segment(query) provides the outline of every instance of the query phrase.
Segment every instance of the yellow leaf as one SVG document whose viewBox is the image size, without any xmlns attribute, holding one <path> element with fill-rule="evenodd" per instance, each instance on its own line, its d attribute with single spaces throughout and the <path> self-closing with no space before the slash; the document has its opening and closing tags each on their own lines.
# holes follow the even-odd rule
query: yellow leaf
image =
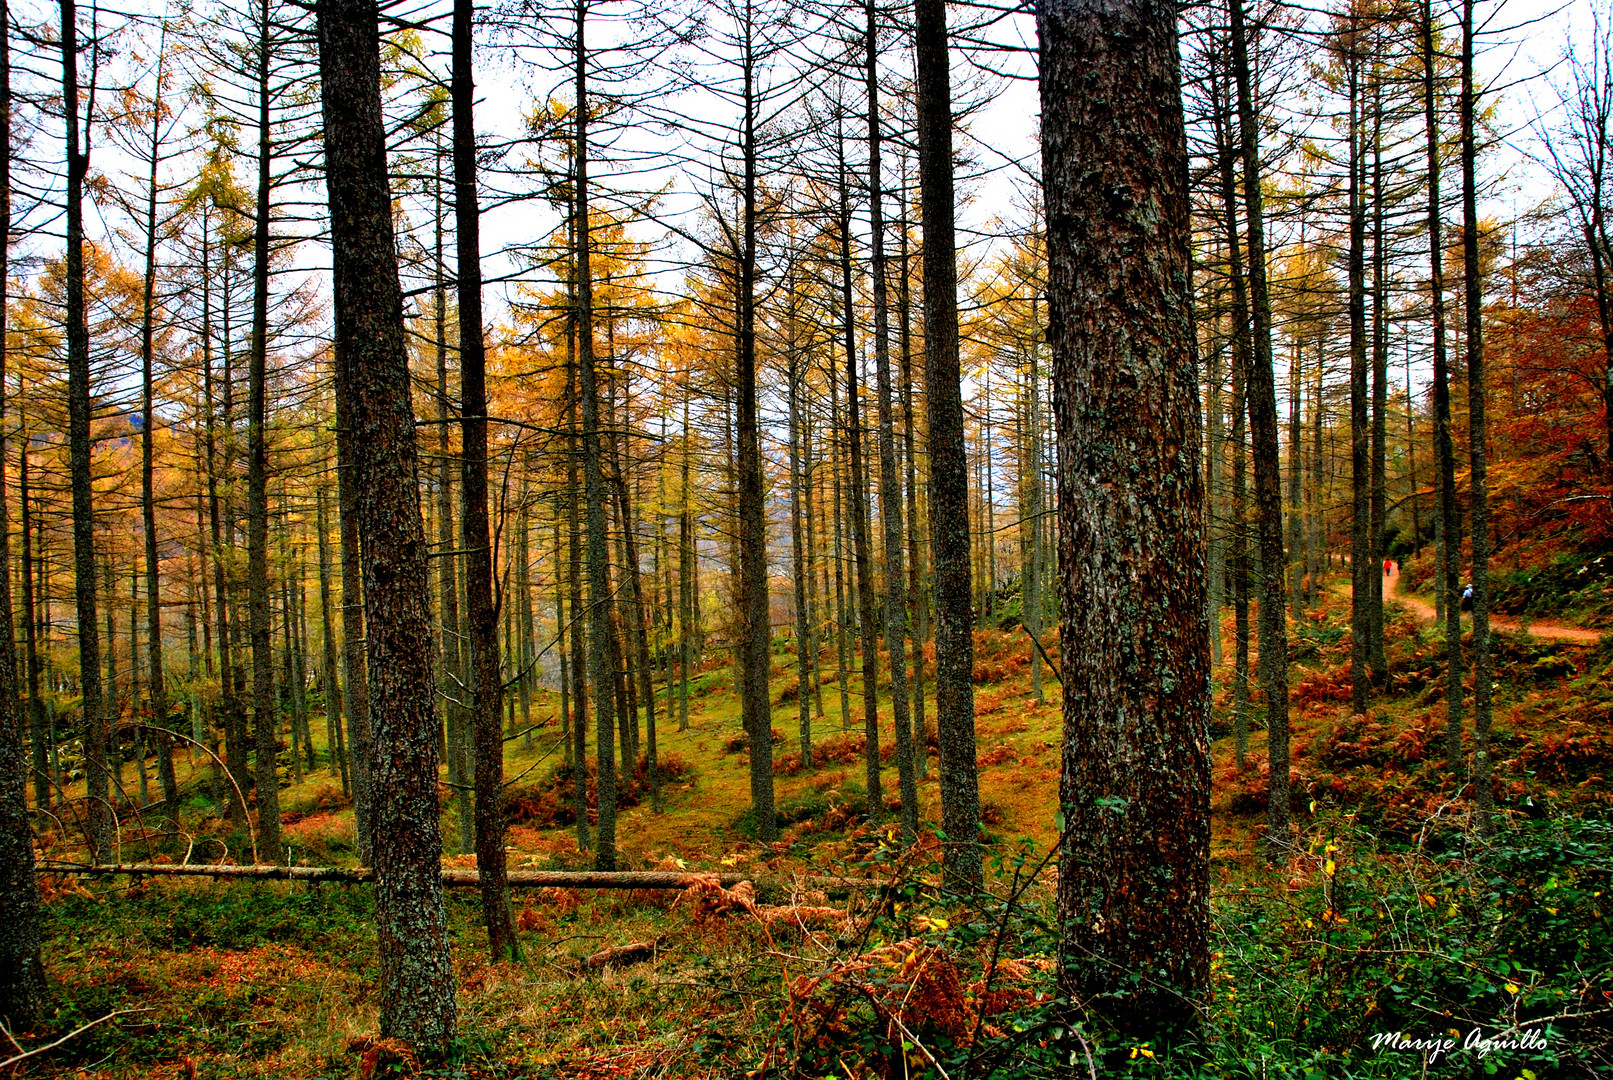
<svg viewBox="0 0 1613 1080">
<path fill-rule="evenodd" d="M 1509 982 L 1505 985 L 1505 989 L 1508 993 L 1516 995 L 1520 992 L 1520 988 L 1516 983 Z"/>
</svg>

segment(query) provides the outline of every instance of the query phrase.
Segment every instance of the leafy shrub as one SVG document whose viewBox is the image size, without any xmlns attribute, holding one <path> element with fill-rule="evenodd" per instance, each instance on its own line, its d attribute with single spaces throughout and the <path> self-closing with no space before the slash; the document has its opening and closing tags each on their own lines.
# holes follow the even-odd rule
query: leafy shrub
<svg viewBox="0 0 1613 1080">
<path fill-rule="evenodd" d="M 746 732 L 740 731 L 725 737 L 722 746 L 722 753 L 727 754 L 741 753 L 748 750 L 748 736 Z M 785 742 L 785 734 L 779 729 L 775 727 L 771 729 L 772 742 L 775 747 Z"/>
<path fill-rule="evenodd" d="M 1315 833 L 1288 867 L 1248 877 L 1213 900 L 1211 990 L 1198 1034 L 1169 1044 L 1136 1041 L 1081 1004 L 1060 998 L 1053 961 L 1058 943 L 1051 891 L 1039 886 L 1008 895 L 951 897 L 913 884 L 869 927 L 866 944 L 793 981 L 782 1023 L 796 1075 L 1024 1078 L 1086 1076 L 1088 1052 L 1104 1076 L 1318 1078 L 1608 1075 L 1613 1066 L 1613 931 L 1605 912 L 1613 889 L 1613 828 L 1602 821 L 1528 823 L 1488 841 L 1466 833 L 1448 854 L 1384 847 L 1345 822 Z M 1455 1028 L 1458 1048 L 1436 1059 L 1383 1044 L 1385 1034 L 1442 1035 Z M 1459 1047 L 1470 1031 L 1490 1038 L 1521 1030 L 1540 1032 L 1534 1047 L 1495 1050 L 1485 1056 Z M 1016 885 L 1036 876 L 1024 849 L 1014 855 Z"/>
<path fill-rule="evenodd" d="M 529 825 L 541 828 L 566 827 L 575 823 L 575 780 L 572 766 L 562 762 L 540 781 L 511 789 L 506 795 L 505 814 L 507 823 Z M 640 755 L 629 774 L 618 772 L 616 798 L 617 809 L 640 805 L 648 797 L 650 788 L 647 759 Z M 664 785 L 685 781 L 694 771 L 682 756 L 662 752 L 658 757 L 657 770 L 660 782 Z M 586 771 L 586 797 L 590 822 L 597 821 L 597 768 L 591 760 Z"/>
<path fill-rule="evenodd" d="M 864 733 L 844 732 L 814 743 L 812 747 L 813 764 L 818 767 L 834 764 L 851 765 L 865 761 L 867 737 Z M 805 768 L 798 744 L 796 748 L 774 755 L 773 770 L 775 775 L 796 775 Z M 894 760 L 896 749 L 893 739 L 883 739 L 880 745 L 880 760 L 887 764 Z M 775 742 L 782 741 L 782 736 L 775 732 Z"/>
</svg>

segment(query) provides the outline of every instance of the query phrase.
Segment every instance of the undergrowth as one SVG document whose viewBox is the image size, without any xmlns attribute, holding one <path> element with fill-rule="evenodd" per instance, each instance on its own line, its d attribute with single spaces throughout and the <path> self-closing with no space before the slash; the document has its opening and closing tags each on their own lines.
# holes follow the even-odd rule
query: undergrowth
<svg viewBox="0 0 1613 1080">
<path fill-rule="evenodd" d="M 1102 1016 L 1124 1012 L 1124 1003 L 1106 1003 L 1104 1014 L 1061 994 L 1057 976 L 1058 940 L 1051 888 L 1024 847 L 1008 858 L 1006 889 L 967 900 L 914 884 L 869 924 L 853 950 L 843 950 L 789 984 L 781 1045 L 758 1063 L 755 1075 L 950 1078 L 1113 1076 L 1290 1078 L 1613 1076 L 1613 932 L 1606 917 L 1613 881 L 1613 827 L 1601 820 L 1530 822 L 1486 840 L 1464 831 L 1465 843 L 1446 853 L 1385 845 L 1345 817 L 1315 828 L 1287 866 L 1219 883 L 1213 907 L 1212 993 L 1197 1038 L 1166 1044 L 1116 1030 Z"/>
</svg>

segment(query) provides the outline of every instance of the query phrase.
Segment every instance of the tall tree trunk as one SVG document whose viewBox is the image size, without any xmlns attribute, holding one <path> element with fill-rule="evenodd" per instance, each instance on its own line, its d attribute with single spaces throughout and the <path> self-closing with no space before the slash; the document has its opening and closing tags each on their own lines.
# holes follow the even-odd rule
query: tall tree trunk
<svg viewBox="0 0 1613 1080">
<path fill-rule="evenodd" d="M 242 798 L 248 779 L 246 775 L 246 750 L 240 711 L 233 676 L 235 661 L 231 635 L 231 605 L 225 561 L 225 501 L 220 491 L 220 477 L 226 464 L 220 461 L 231 444 L 228 384 L 226 380 L 223 413 L 215 409 L 212 318 L 210 208 L 204 205 L 202 245 L 202 380 L 204 423 L 204 451 L 201 462 L 205 469 L 207 512 L 214 586 L 217 598 L 219 705 L 225 742 L 225 768 L 232 778 L 223 793 L 233 831 L 245 830 L 247 810 Z M 225 426 L 225 453 L 220 453 L 217 425 L 221 417 Z M 225 334 L 226 378 L 228 371 L 228 338 Z M 360 848 L 363 852 L 363 828 L 359 828 Z M 354 811 L 361 825 L 364 816 Z"/>
<path fill-rule="evenodd" d="M 1318 597 L 1320 580 L 1322 576 L 1325 515 L 1323 504 L 1323 439 L 1325 410 L 1323 396 L 1326 361 L 1327 322 L 1319 319 L 1316 334 L 1316 363 L 1311 388 L 1311 449 L 1309 467 L 1307 538 L 1307 603 L 1315 603 Z"/>
<path fill-rule="evenodd" d="M 1259 610 L 1259 668 L 1266 700 L 1270 774 L 1268 813 L 1268 843 L 1285 849 L 1289 840 L 1290 807 L 1287 637 L 1284 596 L 1285 583 L 1280 468 L 1271 337 L 1271 313 L 1267 283 L 1259 144 L 1242 0 L 1230 0 L 1234 71 L 1237 93 L 1248 246 L 1253 342 L 1247 385 L 1253 463 L 1259 523 L 1261 594 Z"/>
<path fill-rule="evenodd" d="M 1210 634 L 1212 672 L 1219 670 L 1223 660 L 1221 621 L 1227 598 L 1227 546 L 1224 526 L 1219 524 L 1219 517 L 1225 513 L 1221 501 L 1223 477 L 1222 460 L 1225 441 L 1223 397 L 1225 374 L 1222 363 L 1225 347 L 1222 341 L 1205 358 L 1206 451 L 1205 517 L 1207 524 L 1207 612 Z M 1229 155 L 1224 145 L 1219 156 L 1224 159 Z"/>
<path fill-rule="evenodd" d="M 1475 0 L 1462 0 L 1462 20 L 1460 121 L 1463 221 L 1464 315 L 1470 427 L 1469 446 L 1473 616 L 1474 730 L 1473 784 L 1480 831 L 1493 830 L 1494 796 L 1489 738 L 1493 717 L 1489 616 L 1489 568 L 1490 544 L 1488 515 L 1486 399 L 1482 293 L 1476 175 L 1478 94 L 1474 78 Z"/>
<path fill-rule="evenodd" d="M 138 631 L 140 570 L 132 567 L 130 583 L 129 632 L 129 651 L 131 668 L 129 684 L 130 709 L 130 733 L 131 748 L 136 768 L 138 806 L 142 808 L 150 803 L 149 780 L 145 762 L 149 744 L 141 721 L 140 704 L 140 672 Z"/>
<path fill-rule="evenodd" d="M 527 474 L 523 472 L 519 496 L 520 502 L 516 526 L 515 574 L 518 605 L 518 643 L 516 668 L 525 745 L 529 750 L 533 745 L 531 713 L 533 687 L 537 679 L 536 630 L 531 572 L 531 500 Z"/>
<path fill-rule="evenodd" d="M 777 840 L 778 834 L 774 803 L 770 698 L 770 609 L 767 568 L 767 538 L 756 380 L 756 304 L 755 293 L 759 219 L 756 74 L 758 61 L 754 51 L 758 30 L 747 6 L 742 30 L 743 130 L 740 136 L 743 159 L 742 216 L 736 287 L 736 384 L 738 393 L 736 434 L 739 588 L 738 602 L 743 725 L 748 739 L 751 801 L 757 839 L 765 844 Z"/>
<path fill-rule="evenodd" d="M 838 390 L 834 363 L 826 364 L 826 375 L 830 391 L 831 472 L 832 489 L 835 618 L 837 654 L 837 685 L 839 693 L 842 730 L 850 730 L 850 700 L 849 689 L 850 655 L 849 634 L 850 616 L 845 584 L 843 488 L 839 440 L 834 436 L 841 431 Z M 839 300 L 831 294 L 830 303 L 832 309 Z M 830 321 L 834 321 L 832 311 Z"/>
<path fill-rule="evenodd" d="M 1229 276 L 1232 288 L 1231 335 L 1232 380 L 1232 428 L 1230 436 L 1233 460 L 1230 569 L 1232 576 L 1234 619 L 1234 658 L 1233 719 L 1236 767 L 1241 771 L 1246 766 L 1249 738 L 1250 691 L 1249 668 L 1250 651 L 1247 450 L 1247 385 L 1251 351 L 1248 296 L 1241 237 L 1238 228 L 1238 202 L 1235 166 L 1239 151 L 1233 146 L 1223 113 L 1218 109 L 1214 118 L 1221 149 L 1218 158 Z"/>
<path fill-rule="evenodd" d="M 692 447 L 692 433 L 690 423 L 690 391 L 685 377 L 682 424 L 683 442 L 680 466 L 680 514 L 679 518 L 680 658 L 679 731 L 688 731 L 691 669 L 694 661 L 695 631 L 698 620 L 698 558 L 694 513 L 690 496 Z"/>
<path fill-rule="evenodd" d="M 581 496 L 576 465 L 581 451 L 579 438 L 576 342 L 580 336 L 575 272 L 572 283 L 571 332 L 568 336 L 566 399 L 568 441 L 566 502 L 568 523 L 568 541 L 571 623 L 568 627 L 572 646 L 573 713 L 572 722 L 574 773 L 574 811 L 579 852 L 590 848 L 588 811 L 586 755 L 587 735 L 587 689 L 590 677 L 585 658 L 590 640 L 592 609 L 587 609 L 589 622 L 584 624 L 582 546 L 578 509 Z"/>
<path fill-rule="evenodd" d="M 344 797 L 351 791 L 350 765 L 346 751 L 342 720 L 342 687 L 335 634 L 331 555 L 328 532 L 327 485 L 319 482 L 316 486 L 316 523 L 319 567 L 322 659 L 322 678 L 327 720 L 327 741 L 332 760 L 339 770 Z"/>
<path fill-rule="evenodd" d="M 997 621 L 997 448 L 992 431 L 992 365 L 987 358 L 981 382 L 981 556 L 982 608 L 986 614 L 985 624 Z"/>
<path fill-rule="evenodd" d="M 942 825 L 946 838 L 942 863 L 955 881 L 979 884 L 983 871 L 979 840 L 980 806 L 974 721 L 972 613 L 970 609 L 967 469 L 958 346 L 957 281 L 954 217 L 951 92 L 945 5 L 942 0 L 914 0 L 914 34 L 924 238 L 923 259 L 926 376 L 931 470 L 931 533 L 934 564 L 937 668 L 936 676 Z"/>
<path fill-rule="evenodd" d="M 1366 714 L 1370 698 L 1369 651 L 1371 636 L 1371 592 L 1378 569 L 1373 565 L 1370 525 L 1370 465 L 1365 263 L 1365 212 L 1362 185 L 1364 166 L 1361 91 L 1361 44 L 1353 7 L 1347 32 L 1342 35 L 1349 96 L 1348 156 L 1349 194 L 1348 305 L 1350 361 L 1351 468 L 1351 701 L 1354 714 Z"/>
<path fill-rule="evenodd" d="M 267 547 L 268 511 L 267 474 L 267 360 L 271 154 L 269 94 L 270 30 L 268 0 L 260 0 L 257 51 L 258 151 L 254 241 L 253 314 L 249 363 L 248 557 L 249 625 L 254 701 L 255 768 L 258 814 L 258 853 L 261 861 L 277 863 L 282 859 L 277 762 L 278 718 L 274 700 Z"/>
<path fill-rule="evenodd" d="M 1192 294 L 1186 136 L 1181 111 L 1175 7 L 1150 0 L 1094 6 L 1046 0 L 1038 6 L 1052 346 L 1058 439 L 1065 736 L 1059 800 L 1066 824 L 1059 863 L 1060 979 L 1063 992 L 1094 1002 L 1124 1028 L 1164 1033 L 1195 1025 L 1209 988 L 1209 642 L 1205 612 L 1203 491 Z"/>
<path fill-rule="evenodd" d="M 370 689 L 376 724 L 371 759 L 374 794 L 372 836 L 380 965 L 380 1034 L 425 1048 L 444 1049 L 456 1036 L 456 1013 L 441 878 L 431 621 L 415 439 L 380 95 L 378 10 L 373 0 L 320 0 L 318 8 L 324 137 L 334 268 L 337 383 L 350 442 L 358 530 L 362 546 Z"/>
<path fill-rule="evenodd" d="M 39 615 L 35 592 L 34 556 L 31 534 L 33 526 L 29 485 L 28 447 L 31 434 L 24 424 L 19 433 L 19 496 L 24 645 L 28 708 L 32 740 L 32 770 L 36 808 L 49 809 L 53 800 L 53 775 L 50 759 L 50 728 L 41 693 L 41 659 L 39 647 Z M 0 36 L 0 126 L 9 122 L 9 44 Z M 5 199 L 0 214 L 9 210 L 9 144 L 3 141 L 4 132 L 0 130 L 0 199 Z M 0 227 L 5 230 L 0 241 L 0 260 L 8 260 L 9 214 L 0 218 Z M 0 301 L 4 301 L 5 275 L 0 272 Z M 4 360 L 4 336 L 0 334 L 0 361 Z M 6 318 L 4 303 L 0 303 L 0 321 Z M 7 0 L 0 0 L 0 16 L 5 12 Z M 19 396 L 22 388 L 20 377 L 18 382 Z"/>
<path fill-rule="evenodd" d="M 1021 515 L 1029 526 L 1021 528 L 1028 533 L 1022 572 L 1022 623 L 1036 642 L 1040 642 L 1043 631 L 1044 612 L 1043 587 L 1044 564 L 1042 538 L 1043 495 L 1042 488 L 1042 419 L 1040 407 L 1041 370 L 1038 341 L 1032 338 L 1026 350 L 1029 361 L 1025 392 L 1023 455 L 1026 459 L 1021 468 L 1025 489 L 1025 504 Z M 1033 647 L 1031 658 L 1033 698 L 1038 705 L 1046 704 L 1040 650 Z M 1037 298 L 1032 298 L 1032 326 L 1036 324 Z"/>
<path fill-rule="evenodd" d="M 803 498 L 805 485 L 802 458 L 802 431 L 804 420 L 802 404 L 803 384 L 802 369 L 804 361 L 797 337 L 799 319 L 797 283 L 793 265 L 785 284 L 785 333 L 786 385 L 791 545 L 798 683 L 799 742 L 803 768 L 812 767 L 812 742 L 810 677 L 811 673 L 811 611 L 808 600 L 808 566 L 805 549 L 804 524 L 807 515 Z"/>
<path fill-rule="evenodd" d="M 908 595 L 913 611 L 913 668 L 911 717 L 918 779 L 925 777 L 928 771 L 928 735 L 925 717 L 925 667 L 924 644 L 927 638 L 927 605 L 925 600 L 923 562 L 920 543 L 919 490 L 914 426 L 910 286 L 909 230 L 905 187 L 907 182 L 906 157 L 904 153 L 902 183 L 897 190 L 900 231 L 897 284 L 898 290 L 897 302 L 900 346 L 900 387 L 903 422 L 909 582 Z"/>
<path fill-rule="evenodd" d="M 140 343 L 142 364 L 141 497 L 147 603 L 147 641 L 151 722 L 155 728 L 159 779 L 168 813 L 177 813 L 177 786 L 172 755 L 172 739 L 167 732 L 167 706 L 160 623 L 160 565 L 155 515 L 153 378 L 155 314 L 157 201 L 161 122 L 163 118 L 162 95 L 166 58 L 166 34 L 160 35 L 150 136 L 145 229 L 145 261 L 142 296 Z"/>
<path fill-rule="evenodd" d="M 375 786 L 373 782 L 375 735 L 371 722 L 369 668 L 369 653 L 365 631 L 366 608 L 361 535 L 356 449 L 353 444 L 351 407 L 340 393 L 336 399 L 339 548 L 341 565 L 342 647 L 345 676 L 348 729 L 350 735 L 358 857 L 361 865 L 374 866 Z"/>
<path fill-rule="evenodd" d="M 1373 259 L 1372 278 L 1373 312 L 1371 332 L 1371 441 L 1369 534 L 1371 561 L 1368 658 L 1373 684 L 1381 690 L 1388 686 L 1384 617 L 1384 562 L 1387 554 L 1386 535 L 1387 507 L 1387 375 L 1389 342 L 1388 277 L 1388 256 L 1385 220 L 1383 160 L 1383 74 L 1376 60 L 1371 70 L 1372 86 L 1372 176 Z M 1374 49 L 1374 57 L 1380 54 L 1381 44 Z"/>
<path fill-rule="evenodd" d="M 289 581 L 283 577 L 280 586 L 279 602 L 281 614 L 281 650 L 277 708 L 289 721 L 292 784 L 302 784 L 304 777 L 303 754 L 308 745 L 304 740 L 295 700 L 300 686 L 297 675 L 293 643 L 293 617 Z M 285 545 L 281 543 L 282 566 L 287 566 L 284 560 Z M 284 499 L 282 495 L 280 512 L 284 513 Z"/>
<path fill-rule="evenodd" d="M 448 386 L 447 306 L 443 223 L 446 213 L 442 198 L 442 150 L 440 139 L 435 146 L 436 156 L 433 183 L 435 205 L 433 279 L 434 348 L 436 363 L 437 445 L 436 525 L 438 546 L 437 585 L 439 641 L 439 691 L 443 704 L 443 742 L 447 760 L 447 775 L 458 816 L 458 845 L 461 855 L 475 851 L 473 796 L 467 734 L 467 698 L 471 696 L 469 666 L 465 661 L 467 644 L 460 604 L 459 544 L 455 529 L 453 461 L 450 439 L 451 399 Z"/>
<path fill-rule="evenodd" d="M 651 795 L 652 810 L 657 813 L 661 811 L 656 739 L 656 717 L 651 662 L 644 619 L 649 606 L 643 587 L 637 539 L 637 526 L 633 513 L 633 501 L 629 496 L 626 475 L 619 463 L 618 512 L 623 524 L 623 543 L 631 604 L 628 628 L 635 659 L 629 666 L 628 678 L 637 678 L 637 692 L 644 705 L 645 729 L 645 749 L 643 754 Z M 637 736 L 635 731 L 633 756 L 629 761 L 630 768 L 635 769 L 638 756 Z"/>
<path fill-rule="evenodd" d="M 106 670 L 105 679 L 108 720 L 111 729 L 108 747 L 108 766 L 114 799 L 127 803 L 127 794 L 123 784 L 123 760 L 121 752 L 121 703 L 118 692 L 119 682 L 117 667 L 117 634 L 115 618 L 116 590 L 115 570 L 110 551 L 102 564 L 104 590 L 106 641 Z"/>
<path fill-rule="evenodd" d="M 308 661 L 309 653 L 305 564 L 300 554 L 294 558 L 290 550 L 290 531 L 289 522 L 283 533 L 287 545 L 286 560 L 291 569 L 291 580 L 286 584 L 291 598 L 293 624 L 291 653 L 293 672 L 292 704 L 296 721 L 300 726 L 308 770 L 313 771 L 317 765 L 316 753 L 312 739 L 308 703 Z M 306 528 L 299 524 L 297 531 L 297 544 L 302 551 L 306 551 Z M 326 744 L 333 772 L 335 744 L 330 742 Z"/>
<path fill-rule="evenodd" d="M 66 203 L 65 312 L 68 372 L 68 428 L 76 607 L 87 806 L 87 843 L 92 861 L 101 862 L 112 858 L 115 838 L 108 765 L 110 726 L 100 680 L 101 662 L 98 631 L 94 534 L 94 494 L 91 470 L 91 380 L 85 293 L 83 214 L 82 202 L 89 161 L 88 137 L 80 135 L 76 16 L 75 0 L 60 0 L 63 109 L 66 127 Z"/>
<path fill-rule="evenodd" d="M 494 593 L 494 557 L 488 507 L 488 432 L 485 347 L 483 335 L 482 286 L 474 106 L 472 0 L 455 0 L 452 27 L 452 96 L 454 189 L 461 373 L 462 529 L 466 554 L 466 594 L 468 609 L 473 700 L 471 725 L 475 770 L 475 841 L 483 915 L 493 959 L 519 959 L 520 948 L 510 908 L 506 868 L 503 778 L 502 691 L 498 634 L 498 605 Z"/>
<path fill-rule="evenodd" d="M 1302 486 L 1303 474 L 1302 407 L 1304 384 L 1304 366 L 1303 349 L 1296 338 L 1290 349 L 1287 402 L 1288 418 L 1288 438 L 1286 452 L 1288 516 L 1286 522 L 1288 566 L 1289 609 L 1295 619 L 1301 616 L 1304 596 L 1302 576 L 1305 568 L 1301 555 L 1303 548 Z"/>
<path fill-rule="evenodd" d="M 877 704 L 879 674 L 872 562 L 870 551 L 866 480 L 862 457 L 862 410 L 857 359 L 855 307 L 853 294 L 848 171 L 843 138 L 837 140 L 838 153 L 840 308 L 845 355 L 847 433 L 851 473 L 848 504 L 851 526 L 862 659 L 864 711 L 866 796 L 867 817 L 872 821 L 884 816 Z"/>
<path fill-rule="evenodd" d="M 581 398 L 589 624 L 588 680 L 594 689 L 597 737 L 596 749 L 598 826 L 595 866 L 600 871 L 616 869 L 616 804 L 615 715 L 611 692 L 613 624 L 601 455 L 601 435 L 593 322 L 593 293 L 588 186 L 588 129 L 587 56 L 584 33 L 588 0 L 577 0 L 575 54 L 575 152 L 574 159 L 577 331 Z"/>
<path fill-rule="evenodd" d="M 47 1012 L 47 990 L 41 961 L 42 909 L 35 875 L 34 842 L 27 805 L 28 760 L 25 752 L 24 718 L 19 709 L 10 573 L 10 543 L 5 474 L 7 416 L 5 407 L 6 371 L 9 351 L 6 334 L 11 224 L 11 104 L 8 0 L 0 0 L 0 1019 L 10 1031 L 33 1030 Z M 31 628 L 29 632 L 30 706 L 37 700 L 37 674 L 31 669 L 36 657 Z M 25 603 L 25 617 L 32 619 L 32 596 Z M 31 592 L 29 568 L 24 567 L 25 588 Z M 24 559 L 28 553 L 25 515 L 23 539 Z M 48 796 L 37 803 L 41 810 L 49 803 Z M 22 443 L 25 462 L 26 434 Z"/>
<path fill-rule="evenodd" d="M 1447 354 L 1443 232 L 1442 228 L 1440 140 L 1436 102 L 1438 54 L 1435 50 L 1435 27 L 1431 0 L 1423 0 L 1421 18 L 1424 113 L 1428 195 L 1427 226 L 1429 246 L 1436 468 L 1438 473 L 1439 501 L 1440 563 L 1435 587 L 1444 619 L 1446 654 L 1446 767 L 1453 775 L 1460 772 L 1462 761 L 1463 685 L 1464 665 L 1461 646 L 1461 615 L 1457 596 L 1460 543 L 1460 522 L 1455 483 L 1455 458 L 1451 420 L 1450 384 Z"/>
<path fill-rule="evenodd" d="M 243 619 L 247 607 L 239 593 L 240 561 L 237 557 L 240 538 L 236 476 L 240 466 L 240 449 L 235 419 L 235 353 L 231 325 L 234 254 L 226 247 L 222 270 L 222 335 L 224 344 L 221 386 L 224 429 L 224 493 L 222 505 L 224 545 L 221 560 L 224 586 L 232 592 L 228 625 L 231 665 L 228 675 L 233 705 L 231 751 L 228 760 L 244 791 L 251 790 L 250 760 L 252 733 L 248 712 L 249 691 L 246 680 L 248 649 Z M 240 821 L 245 828 L 246 812 L 243 805 Z"/>
<path fill-rule="evenodd" d="M 891 696 L 904 836 L 916 840 L 918 825 L 918 801 L 908 695 L 906 649 L 906 583 L 903 545 L 902 490 L 898 477 L 890 357 L 889 301 L 883 215 L 883 179 L 881 174 L 882 126 L 878 93 L 878 31 L 874 0 L 865 0 L 865 78 L 867 93 L 870 216 L 877 407 L 879 431 L 880 476 L 879 495 L 884 536 L 885 601 L 884 629 L 891 673 Z"/>
</svg>

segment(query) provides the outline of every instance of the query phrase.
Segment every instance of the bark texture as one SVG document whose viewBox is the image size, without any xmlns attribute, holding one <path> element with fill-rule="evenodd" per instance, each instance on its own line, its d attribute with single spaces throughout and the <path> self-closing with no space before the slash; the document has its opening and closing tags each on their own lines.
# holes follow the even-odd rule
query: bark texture
<svg viewBox="0 0 1613 1080">
<path fill-rule="evenodd" d="M 770 686 L 771 637 L 764 482 L 757 401 L 757 357 L 756 300 L 759 200 L 758 153 L 758 111 L 755 47 L 757 29 L 751 22 L 747 6 L 743 37 L 744 98 L 742 131 L 743 185 L 740 195 L 742 220 L 736 255 L 736 428 L 738 588 L 742 716 L 748 746 L 751 798 L 757 840 L 766 843 L 778 840 L 773 784 Z"/>
<path fill-rule="evenodd" d="M 501 674 L 488 489 L 488 432 L 485 349 L 482 314 L 482 290 L 472 58 L 472 1 L 455 0 L 452 30 L 453 70 L 453 156 L 456 223 L 462 413 L 462 529 L 466 559 L 466 594 L 472 681 L 472 731 L 475 777 L 475 842 L 484 920 L 493 959 L 516 959 L 520 953 L 506 884 Z"/>
<path fill-rule="evenodd" d="M 934 572 L 937 720 L 940 763 L 939 778 L 946 871 L 957 882 L 979 883 L 983 874 L 979 840 L 980 806 L 973 700 L 973 656 L 967 463 L 959 362 L 951 101 L 946 14 L 943 0 L 914 0 L 914 27 L 922 215 L 926 388 L 929 427 L 932 557 Z"/>
<path fill-rule="evenodd" d="M 604 495 L 598 377 L 594 344 L 594 317 L 588 185 L 587 53 L 585 45 L 586 1 L 577 0 L 575 71 L 576 84 L 575 171 L 575 258 L 578 365 L 581 397 L 588 607 L 588 682 L 593 686 L 596 721 L 597 800 L 598 816 L 596 870 L 613 871 L 616 863 L 616 764 L 615 707 L 611 695 L 612 649 L 611 590 Z M 579 791 L 586 773 L 579 771 Z"/>
<path fill-rule="evenodd" d="M 381 1034 L 421 1047 L 443 1048 L 456 1036 L 456 1013 L 442 887 L 431 623 L 416 446 L 380 97 L 378 11 L 374 0 L 322 0 L 318 8 L 325 149 L 333 254 L 338 395 L 346 406 L 362 558 L 374 729 L 372 835 L 381 976 L 379 998 Z"/>
<path fill-rule="evenodd" d="M 249 363 L 248 563 L 248 617 L 253 689 L 255 774 L 258 814 L 258 857 L 274 863 L 282 860 L 277 763 L 278 722 L 273 679 L 268 571 L 267 348 L 268 321 L 271 139 L 269 128 L 269 14 L 266 2 L 259 4 L 259 39 L 257 48 L 258 140 L 256 219 L 254 237 L 253 309 Z"/>
<path fill-rule="evenodd" d="M 63 105 L 66 124 L 66 285 L 65 308 L 68 378 L 67 401 L 75 596 L 78 635 L 83 746 L 85 755 L 87 840 L 93 861 L 113 858 L 114 828 L 107 761 L 110 728 L 102 693 L 95 570 L 93 488 L 91 470 L 91 408 L 89 341 L 85 307 L 82 202 L 89 157 L 80 140 L 77 60 L 76 7 L 72 0 L 62 0 L 60 11 Z"/>
<path fill-rule="evenodd" d="M 1192 1024 L 1209 981 L 1209 661 L 1198 391 L 1193 327 L 1187 162 L 1173 6 L 1149 0 L 1121 4 L 1066 0 L 1037 6 L 1042 49 L 1043 163 L 1048 219 L 1050 327 L 1057 430 L 1065 736 L 1059 801 L 1066 821 L 1059 867 L 1062 985 L 1075 998 L 1092 999 L 1125 1028 L 1155 1030 Z"/>
</svg>

